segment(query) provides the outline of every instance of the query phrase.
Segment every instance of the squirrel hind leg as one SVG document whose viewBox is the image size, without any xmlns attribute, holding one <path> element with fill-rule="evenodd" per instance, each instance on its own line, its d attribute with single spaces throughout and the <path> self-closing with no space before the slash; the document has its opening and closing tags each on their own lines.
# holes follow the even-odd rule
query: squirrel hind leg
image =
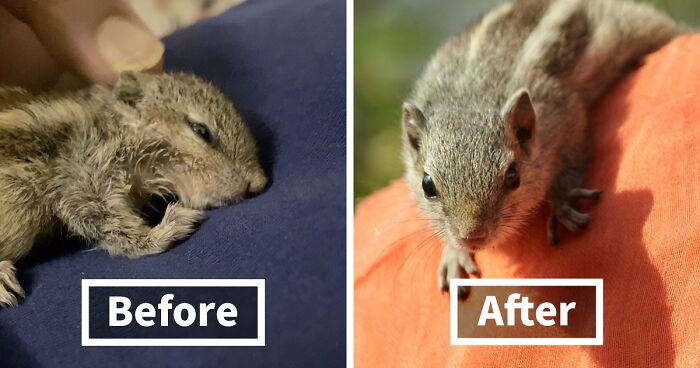
<svg viewBox="0 0 700 368">
<path fill-rule="evenodd" d="M 13 306 L 17 306 L 19 298 L 24 298 L 25 294 L 16 277 L 16 271 L 13 262 L 5 260 L 0 262 L 0 307 Z"/>
</svg>

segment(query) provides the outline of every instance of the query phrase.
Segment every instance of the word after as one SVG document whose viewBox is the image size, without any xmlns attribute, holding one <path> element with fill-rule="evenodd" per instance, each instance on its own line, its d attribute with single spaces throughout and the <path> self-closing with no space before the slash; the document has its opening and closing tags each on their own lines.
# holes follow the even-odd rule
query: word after
<svg viewBox="0 0 700 368">
<path fill-rule="evenodd" d="M 530 313 L 534 308 L 534 303 L 529 302 L 529 298 L 525 296 L 523 297 L 517 293 L 513 293 L 508 298 L 504 305 L 506 312 L 508 326 L 515 326 L 516 314 L 520 313 L 520 321 L 526 326 L 535 326 L 535 321 L 530 318 Z M 504 322 L 498 301 L 495 296 L 487 296 L 480 315 L 478 323 L 479 326 L 485 326 L 488 320 L 494 320 L 497 326 L 503 326 Z M 550 302 L 545 302 L 538 305 L 535 311 L 535 317 L 538 324 L 545 326 L 553 326 L 558 313 L 556 306 Z M 576 302 L 569 303 L 559 303 L 559 325 L 564 326 L 568 326 L 568 316 L 570 311 L 576 307 Z"/>
<path fill-rule="evenodd" d="M 604 326 L 603 311 L 603 279 L 482 279 L 450 279 L 450 345 L 603 345 L 603 330 Z M 462 287 L 469 287 L 469 297 L 463 300 L 458 299 L 458 289 Z"/>
</svg>

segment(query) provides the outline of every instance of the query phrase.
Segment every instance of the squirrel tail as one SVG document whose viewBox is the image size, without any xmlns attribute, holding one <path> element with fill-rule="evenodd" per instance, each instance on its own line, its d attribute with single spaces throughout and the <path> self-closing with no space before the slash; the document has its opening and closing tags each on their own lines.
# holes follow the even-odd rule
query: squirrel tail
<svg viewBox="0 0 700 368">
<path fill-rule="evenodd" d="M 594 103 L 613 83 L 632 68 L 638 66 L 645 56 L 659 49 L 675 37 L 689 30 L 649 5 L 627 1 L 591 0 L 585 2 L 586 11 L 593 33 L 586 49 L 575 67 L 571 78 L 585 102 L 590 105 Z"/>
</svg>

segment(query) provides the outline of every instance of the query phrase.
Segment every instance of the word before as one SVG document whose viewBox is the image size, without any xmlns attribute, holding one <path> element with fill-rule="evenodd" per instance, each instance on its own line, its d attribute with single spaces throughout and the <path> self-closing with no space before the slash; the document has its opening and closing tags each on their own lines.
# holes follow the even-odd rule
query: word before
<svg viewBox="0 0 700 368">
<path fill-rule="evenodd" d="M 236 306 L 230 303 L 224 303 L 217 307 L 215 303 L 200 303 L 198 310 L 192 305 L 188 303 L 180 303 L 173 307 L 172 301 L 174 298 L 174 294 L 166 294 L 162 296 L 160 303 L 156 306 L 149 303 L 143 303 L 138 305 L 132 315 L 131 309 L 131 301 L 128 297 L 120 296 L 109 296 L 109 326 L 116 327 L 128 326 L 134 318 L 138 324 L 143 327 L 150 327 L 155 324 L 154 320 L 157 314 L 155 309 L 158 309 L 160 316 L 160 326 L 167 327 L 169 323 L 170 310 L 173 310 L 173 319 L 178 326 L 185 327 L 191 326 L 199 316 L 199 326 L 206 327 L 208 324 L 208 313 L 213 310 L 216 309 L 216 319 L 221 326 L 228 327 L 235 326 L 238 313 Z"/>
<path fill-rule="evenodd" d="M 514 293 L 508 296 L 504 308 L 506 309 L 507 321 L 507 326 L 515 326 L 515 317 L 517 310 L 520 310 L 520 320 L 526 326 L 534 326 L 534 322 L 530 317 L 530 312 L 534 307 L 534 303 L 529 302 L 529 298 L 525 296 L 521 298 L 521 294 Z M 504 322 L 496 296 L 486 296 L 478 322 L 478 326 L 484 326 L 488 320 L 494 320 L 497 326 L 503 326 Z M 535 314 L 536 319 L 539 324 L 545 326 L 551 326 L 555 324 L 555 320 L 557 316 L 557 310 L 554 304 L 546 302 L 537 306 Z M 568 326 L 568 313 L 576 307 L 576 302 L 569 303 L 560 303 L 560 318 L 559 325 L 564 326 Z"/>
</svg>

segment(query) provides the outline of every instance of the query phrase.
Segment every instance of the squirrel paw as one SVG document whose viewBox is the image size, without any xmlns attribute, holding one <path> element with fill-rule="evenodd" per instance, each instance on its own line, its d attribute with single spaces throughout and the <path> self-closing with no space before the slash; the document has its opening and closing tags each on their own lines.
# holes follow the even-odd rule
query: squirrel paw
<svg viewBox="0 0 700 368">
<path fill-rule="evenodd" d="M 206 216 L 204 211 L 185 207 L 180 203 L 172 203 L 167 206 L 164 215 L 160 223 L 151 229 L 149 236 L 152 240 L 148 254 L 160 253 L 168 249 L 176 242 L 186 238 L 195 231 L 198 225 Z"/>
<path fill-rule="evenodd" d="M 11 261 L 0 261 L 0 307 L 11 306 L 16 306 L 18 303 L 18 297 L 23 298 L 25 297 L 25 293 L 16 278 L 16 270 Z"/>
<path fill-rule="evenodd" d="M 449 283 L 452 278 L 461 278 L 467 275 L 478 277 L 480 276 L 480 271 L 478 267 L 474 262 L 472 258 L 472 254 L 455 249 L 448 245 L 444 252 L 438 272 L 438 286 L 443 293 L 450 291 Z M 468 298 L 471 289 L 467 286 L 461 286 L 457 288 L 458 292 L 457 298 L 462 301 Z"/>
<path fill-rule="evenodd" d="M 550 245 L 556 245 L 558 242 L 557 230 L 559 222 L 572 232 L 578 233 L 585 230 L 588 225 L 590 219 L 588 214 L 577 211 L 570 204 L 580 199 L 597 200 L 600 196 L 602 191 L 598 189 L 574 188 L 567 193 L 566 198 L 563 202 L 554 204 L 548 220 L 548 241 Z"/>
<path fill-rule="evenodd" d="M 101 247 L 107 249 L 110 254 L 114 256 L 126 256 L 130 258 L 138 258 L 143 256 L 161 253 L 173 246 L 176 242 L 186 238 L 195 231 L 198 225 L 206 216 L 204 211 L 184 207 L 181 203 L 171 203 L 167 207 L 160 223 L 152 228 L 143 227 L 144 232 L 136 235 L 130 235 L 123 239 L 113 239 L 101 242 Z"/>
</svg>

